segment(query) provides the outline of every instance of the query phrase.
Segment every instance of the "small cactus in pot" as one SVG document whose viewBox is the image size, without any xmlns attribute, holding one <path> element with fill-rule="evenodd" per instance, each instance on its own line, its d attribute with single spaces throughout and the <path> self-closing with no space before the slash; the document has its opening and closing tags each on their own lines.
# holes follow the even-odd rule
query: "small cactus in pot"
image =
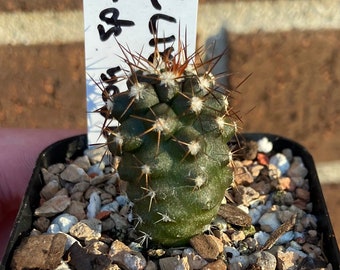
<svg viewBox="0 0 340 270">
<path fill-rule="evenodd" d="M 177 246 L 186 244 L 191 237 L 202 232 L 216 215 L 224 195 L 226 188 L 232 183 L 232 170 L 229 166 L 231 155 L 227 142 L 235 135 L 237 124 L 228 102 L 229 93 L 223 88 L 218 87 L 211 69 L 220 58 L 220 55 L 206 62 L 202 62 L 202 50 L 198 50 L 192 56 L 188 56 L 184 45 L 179 42 L 177 53 L 171 48 L 161 53 L 156 46 L 153 54 L 148 58 L 136 55 L 121 46 L 126 58 L 124 59 L 130 68 L 127 80 L 127 91 L 119 93 L 111 93 L 103 88 L 103 98 L 105 105 L 98 111 L 105 117 L 106 123 L 111 119 L 117 120 L 119 125 L 111 128 L 109 124 L 104 124 L 103 131 L 107 139 L 108 148 L 119 164 L 117 169 L 121 179 L 128 182 L 127 195 L 134 204 L 133 209 L 139 220 L 136 230 L 143 233 L 143 237 L 165 246 Z"/>
</svg>

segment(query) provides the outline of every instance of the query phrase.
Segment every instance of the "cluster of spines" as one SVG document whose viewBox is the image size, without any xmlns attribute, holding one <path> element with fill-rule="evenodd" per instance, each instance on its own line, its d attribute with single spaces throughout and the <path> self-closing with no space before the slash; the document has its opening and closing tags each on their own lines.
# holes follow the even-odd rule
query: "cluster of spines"
<svg viewBox="0 0 340 270">
<path fill-rule="evenodd" d="M 215 64 L 221 56 L 216 57 L 206 62 L 202 61 L 201 57 L 202 49 L 187 57 L 186 48 L 179 43 L 178 54 L 172 55 L 173 50 L 166 50 L 162 53 L 156 48 L 154 54 L 147 59 L 140 55 L 133 54 L 127 49 L 121 46 L 130 73 L 127 77 L 128 92 L 110 94 L 102 88 L 105 105 L 98 110 L 105 118 L 103 132 L 107 137 L 109 148 L 114 155 L 121 156 L 125 152 L 131 153 L 135 166 L 139 171 L 134 181 L 140 182 L 143 177 L 145 185 L 139 183 L 143 194 L 138 200 L 149 200 L 148 211 L 151 211 L 152 205 L 157 199 L 157 191 L 153 190 L 150 183 L 155 167 L 135 155 L 136 150 L 142 146 L 147 135 L 155 133 L 156 145 L 151 150 L 155 158 L 160 154 L 161 142 L 162 140 L 175 142 L 182 151 L 182 155 L 179 162 L 183 162 L 187 159 L 193 159 L 193 163 L 199 154 L 208 155 L 205 151 L 205 137 L 212 135 L 224 138 L 225 144 L 237 130 L 237 118 L 229 105 L 228 93 L 217 85 L 215 76 L 211 72 Z M 193 190 L 198 190 L 207 183 L 209 177 L 204 167 L 200 166 L 199 173 L 187 172 L 187 179 L 192 182 Z M 153 223 L 166 222 L 177 222 L 166 213 L 156 212 L 162 217 Z M 231 152 L 226 153 L 222 151 L 220 155 L 217 151 L 216 156 L 223 155 L 223 157 L 208 157 L 227 163 L 230 158 Z M 119 122 L 119 126 L 112 129 L 110 119 L 115 119 Z M 208 67 L 205 71 L 201 72 L 207 65 Z M 195 57 L 198 62 L 193 62 Z"/>
</svg>

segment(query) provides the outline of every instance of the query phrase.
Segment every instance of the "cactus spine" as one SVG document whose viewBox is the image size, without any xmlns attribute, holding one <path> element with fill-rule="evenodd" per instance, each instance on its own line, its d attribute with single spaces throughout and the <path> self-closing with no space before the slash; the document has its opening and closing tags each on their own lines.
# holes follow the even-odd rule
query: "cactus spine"
<svg viewBox="0 0 340 270">
<path fill-rule="evenodd" d="M 141 218 L 137 229 L 155 242 L 167 246 L 183 245 L 194 235 L 202 233 L 204 227 L 209 224 L 216 215 L 225 191 L 232 181 L 232 173 L 228 165 L 230 153 L 227 143 L 235 133 L 235 125 L 228 102 L 228 93 L 218 87 L 214 77 L 211 73 L 211 68 L 219 57 L 206 62 L 201 61 L 202 49 L 191 56 L 187 56 L 186 49 L 179 41 L 178 52 L 173 55 L 173 49 L 168 49 L 161 53 L 157 47 L 149 59 L 134 54 L 122 46 L 130 72 L 127 82 L 127 92 L 111 94 L 103 90 L 106 105 L 99 110 L 106 119 L 116 119 L 119 123 L 118 127 L 104 127 L 109 149 L 113 155 L 121 157 L 118 169 L 121 179 L 128 181 L 128 197 L 134 204 L 134 212 Z"/>
</svg>

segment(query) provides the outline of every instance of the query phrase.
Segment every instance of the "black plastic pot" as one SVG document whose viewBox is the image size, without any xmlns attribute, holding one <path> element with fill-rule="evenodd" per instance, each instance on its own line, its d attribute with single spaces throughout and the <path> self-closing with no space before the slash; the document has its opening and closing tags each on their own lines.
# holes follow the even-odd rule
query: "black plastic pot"
<svg viewBox="0 0 340 270">
<path fill-rule="evenodd" d="M 42 167 L 47 167 L 55 163 L 61 162 L 82 155 L 87 145 L 87 139 L 86 135 L 81 135 L 59 141 L 50 146 L 43 151 L 38 158 L 34 171 L 25 194 L 13 228 L 7 248 L 0 266 L 0 269 L 10 269 L 10 264 L 13 253 L 15 249 L 19 244 L 21 239 L 29 234 L 32 228 L 34 210 L 39 204 L 40 197 L 39 192 L 43 186 L 43 180 L 40 172 Z M 246 133 L 241 136 L 246 140 L 258 140 L 266 136 L 273 144 L 275 152 L 279 152 L 286 148 L 290 148 L 295 156 L 300 156 L 303 160 L 308 172 L 307 178 L 309 179 L 310 183 L 311 200 L 313 204 L 313 214 L 317 217 L 318 223 L 318 231 L 323 233 L 323 249 L 326 256 L 334 269 L 340 269 L 340 254 L 328 213 L 320 184 L 313 159 L 307 150 L 302 146 L 294 141 L 271 134 L 255 133 Z"/>
</svg>

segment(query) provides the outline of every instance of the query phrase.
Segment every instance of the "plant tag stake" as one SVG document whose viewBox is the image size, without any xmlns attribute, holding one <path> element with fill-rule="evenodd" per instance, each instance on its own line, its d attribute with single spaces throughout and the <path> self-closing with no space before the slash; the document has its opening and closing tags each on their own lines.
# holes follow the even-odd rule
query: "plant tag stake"
<svg viewBox="0 0 340 270">
<path fill-rule="evenodd" d="M 87 104 L 88 145 L 106 142 L 101 133 L 101 129 L 105 118 L 95 111 L 103 106 L 102 93 L 96 83 L 105 87 L 122 92 L 126 90 L 126 80 L 111 80 L 109 79 L 126 75 L 124 70 L 129 70 L 122 59 L 123 55 L 118 43 L 127 48 L 134 54 L 141 54 L 147 58 L 154 50 L 154 32 L 159 40 L 159 49 L 161 50 L 165 47 L 173 46 L 176 52 L 178 33 L 180 29 L 180 39 L 187 42 L 187 47 L 188 55 L 194 53 L 196 42 L 196 29 L 198 0 L 131 0 L 127 1 L 121 0 L 83 0 L 84 12 L 85 50 Z M 111 81 L 105 84 L 106 79 Z"/>
</svg>

